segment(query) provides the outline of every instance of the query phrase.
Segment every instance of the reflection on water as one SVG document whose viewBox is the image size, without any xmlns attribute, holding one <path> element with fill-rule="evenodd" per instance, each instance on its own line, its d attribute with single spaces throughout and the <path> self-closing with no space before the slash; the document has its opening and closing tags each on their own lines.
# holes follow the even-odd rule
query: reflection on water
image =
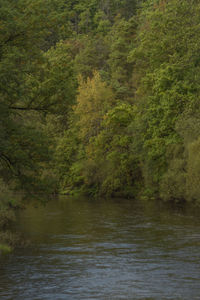
<svg viewBox="0 0 200 300">
<path fill-rule="evenodd" d="M 18 230 L 22 232 L 24 236 L 30 239 L 32 246 L 26 249 L 18 249 L 14 254 L 0 259 L 0 299 L 30 299 L 39 300 L 46 299 L 50 300 L 65 299 L 74 300 L 85 299 L 111 299 L 115 300 L 122 299 L 200 299 L 200 229 L 199 210 L 191 211 L 180 208 L 170 208 L 165 205 L 149 203 L 144 204 L 129 200 L 84 200 L 63 199 L 51 201 L 46 207 L 35 208 L 31 206 L 19 216 Z"/>
</svg>

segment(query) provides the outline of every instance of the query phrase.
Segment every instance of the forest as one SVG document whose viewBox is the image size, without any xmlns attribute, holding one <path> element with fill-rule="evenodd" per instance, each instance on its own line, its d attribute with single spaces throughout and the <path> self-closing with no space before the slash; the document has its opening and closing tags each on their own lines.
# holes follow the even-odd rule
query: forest
<svg viewBox="0 0 200 300">
<path fill-rule="evenodd" d="M 1 0 L 0 7 L 0 92 L 1 96 L 0 109 L 0 228 L 4 229 L 14 218 L 14 210 L 23 203 L 13 195 L 57 194 L 76 195 L 85 195 L 93 197 L 116 197 L 136 199 L 159 199 L 163 201 L 199 203 L 200 199 L 200 60 L 200 2 L 195 0 L 90 0 L 20 0 L 16 1 Z M 2 231 L 0 240 L 9 238 Z"/>
</svg>

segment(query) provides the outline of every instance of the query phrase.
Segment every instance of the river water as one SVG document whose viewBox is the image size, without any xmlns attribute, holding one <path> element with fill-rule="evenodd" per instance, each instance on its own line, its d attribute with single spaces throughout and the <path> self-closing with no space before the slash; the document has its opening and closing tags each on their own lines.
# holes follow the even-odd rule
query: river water
<svg viewBox="0 0 200 300">
<path fill-rule="evenodd" d="M 63 299 L 76 300 L 82 299 L 87 300 L 149 299 L 200 299 L 200 214 L 199 209 L 192 210 L 188 208 L 178 207 L 156 203 L 144 203 L 131 200 L 105 200 L 67 199 L 63 197 L 59 200 L 50 201 L 45 207 L 31 205 L 19 215 L 17 230 L 30 240 L 31 246 L 24 249 L 17 249 L 13 254 L 0 258 L 0 299 L 19 300 L 41 300 L 45 299 L 52 300 L 59 300 Z"/>
</svg>

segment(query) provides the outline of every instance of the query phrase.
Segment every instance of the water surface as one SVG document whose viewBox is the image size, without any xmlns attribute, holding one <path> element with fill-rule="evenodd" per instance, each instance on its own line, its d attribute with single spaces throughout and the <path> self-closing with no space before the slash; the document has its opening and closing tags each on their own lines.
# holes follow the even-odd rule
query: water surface
<svg viewBox="0 0 200 300">
<path fill-rule="evenodd" d="M 62 199 L 52 201 L 45 206 L 35 207 L 31 205 L 19 215 L 18 229 L 31 243 L 31 247 L 24 249 L 18 249 L 11 255 L 0 259 L 0 299 L 27 300 L 31 299 L 38 300 L 46 299 L 50 300 L 65 299 L 74 300 L 85 299 L 115 300 L 122 299 L 200 299 L 200 225 L 199 210 L 180 207 L 173 207 L 157 203 L 143 203 L 130 200 L 104 200 L 68 199 L 64 197 Z"/>
</svg>

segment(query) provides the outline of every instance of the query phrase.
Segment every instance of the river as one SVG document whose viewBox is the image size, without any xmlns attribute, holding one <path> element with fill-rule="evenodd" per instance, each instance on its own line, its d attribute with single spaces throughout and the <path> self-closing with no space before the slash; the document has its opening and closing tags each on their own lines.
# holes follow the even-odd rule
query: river
<svg viewBox="0 0 200 300">
<path fill-rule="evenodd" d="M 124 299 L 128 300 L 137 299 L 191 299 L 200 299 L 200 213 L 199 209 L 184 208 L 180 206 L 172 207 L 168 204 L 154 203 L 146 203 L 130 200 L 107 200 L 69 199 L 63 197 L 58 200 L 51 201 L 45 206 L 39 206 L 31 205 L 19 214 L 16 230 L 21 232 L 25 238 L 30 240 L 31 246 L 23 249 L 18 249 L 11 254 L 0 258 L 0 299 L 27 300 L 31 299 L 36 300 L 58 300 L 65 299 L 74 300 L 85 299 L 113 300 Z"/>
</svg>

